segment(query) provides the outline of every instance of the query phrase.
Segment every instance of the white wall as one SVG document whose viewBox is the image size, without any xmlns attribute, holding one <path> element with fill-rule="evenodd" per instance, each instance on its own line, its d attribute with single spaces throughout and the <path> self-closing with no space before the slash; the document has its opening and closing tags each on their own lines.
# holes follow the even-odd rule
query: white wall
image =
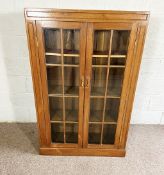
<svg viewBox="0 0 164 175">
<path fill-rule="evenodd" d="M 149 10 L 151 14 L 149 27 L 139 77 L 132 116 L 131 123 L 164 124 L 164 9 L 164 1 L 158 0 L 125 0 L 127 1 L 120 0 L 116 1 L 110 0 L 86 0 L 88 1 L 80 0 L 38 0 L 37 1 L 31 0 L 0 0 L 0 74 L 0 122 L 31 122 L 36 121 L 31 77 L 26 38 L 23 11 L 24 7 L 41 7 L 83 9 L 99 9 L 122 10 Z"/>
</svg>

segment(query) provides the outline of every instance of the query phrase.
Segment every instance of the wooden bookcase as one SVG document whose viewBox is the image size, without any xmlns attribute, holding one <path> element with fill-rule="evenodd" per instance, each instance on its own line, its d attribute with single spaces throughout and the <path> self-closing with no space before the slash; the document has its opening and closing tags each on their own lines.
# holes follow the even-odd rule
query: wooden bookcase
<svg viewBox="0 0 164 175">
<path fill-rule="evenodd" d="M 47 155 L 80 155 L 103 156 L 125 156 L 125 148 L 131 113 L 135 90 L 143 48 L 148 21 L 149 16 L 149 12 L 108 11 L 74 10 L 44 9 L 25 9 L 25 15 L 29 49 L 34 91 L 40 142 L 40 154 Z"/>
</svg>

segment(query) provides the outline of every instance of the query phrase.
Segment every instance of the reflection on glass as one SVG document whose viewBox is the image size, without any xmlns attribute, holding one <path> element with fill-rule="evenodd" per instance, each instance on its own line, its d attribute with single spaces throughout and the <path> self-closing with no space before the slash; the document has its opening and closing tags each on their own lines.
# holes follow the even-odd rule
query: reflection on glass
<svg viewBox="0 0 164 175">
<path fill-rule="evenodd" d="M 60 53 L 61 51 L 61 45 L 60 30 L 58 29 L 46 29 L 44 30 L 45 46 L 45 51 L 48 52 Z"/>
<path fill-rule="evenodd" d="M 64 59 L 64 64 L 78 65 L 79 65 L 79 57 L 69 57 L 65 56 Z"/>
<path fill-rule="evenodd" d="M 46 63 L 53 64 L 61 64 L 61 57 L 60 56 L 46 55 Z"/>
<path fill-rule="evenodd" d="M 105 144 L 114 144 L 115 138 L 116 126 L 114 123 L 113 125 L 109 124 L 106 124 L 102 127 L 104 127 L 103 132 L 103 139 L 102 143 Z"/>
<path fill-rule="evenodd" d="M 92 65 L 108 65 L 108 58 L 106 57 L 94 57 L 92 60 Z"/>
<path fill-rule="evenodd" d="M 79 102 L 78 98 L 65 98 L 65 108 L 66 112 L 65 110 L 66 121 L 70 121 L 77 122 L 78 120 L 78 114 L 79 106 Z"/>
<path fill-rule="evenodd" d="M 49 97 L 49 105 L 50 113 L 50 117 L 52 121 L 62 121 L 63 119 L 63 99 L 59 97 Z"/>
<path fill-rule="evenodd" d="M 110 68 L 109 74 L 108 87 L 108 94 L 106 94 L 112 96 L 116 96 L 120 97 L 121 93 L 123 80 L 124 74 L 124 68 Z"/>
<path fill-rule="evenodd" d="M 89 132 L 88 143 L 91 144 L 100 144 L 101 136 L 101 124 L 89 124 Z"/>
<path fill-rule="evenodd" d="M 48 93 L 51 94 L 62 94 L 62 72 L 61 67 L 47 67 L 47 75 L 48 89 Z"/>
<path fill-rule="evenodd" d="M 66 123 L 66 142 L 69 143 L 78 143 L 78 125 L 75 123 Z"/>
<path fill-rule="evenodd" d="M 66 95 L 70 94 L 74 95 L 78 95 L 79 93 L 79 68 L 77 67 L 65 67 L 64 70 L 64 90 Z"/>
<path fill-rule="evenodd" d="M 120 100 L 119 98 L 117 99 L 118 98 L 111 99 L 113 98 L 108 98 L 106 101 L 105 117 L 104 121 L 107 122 L 117 122 L 119 109 Z"/>
<path fill-rule="evenodd" d="M 90 116 L 89 121 L 92 122 L 101 122 L 102 120 L 103 112 L 104 102 L 104 98 L 100 99 L 101 98 L 92 98 L 90 101 Z"/>
<path fill-rule="evenodd" d="M 92 72 L 91 87 L 91 95 L 104 95 L 105 93 L 105 87 L 106 81 L 107 69 L 105 68 L 99 67 L 101 68 L 92 68 Z"/>
<path fill-rule="evenodd" d="M 110 31 L 104 30 L 95 30 L 94 35 L 93 51 L 93 54 L 99 54 L 101 55 L 108 54 L 109 50 L 110 38 Z"/>
<path fill-rule="evenodd" d="M 64 133 L 63 124 L 61 123 L 52 123 L 51 126 L 51 134 L 52 142 L 55 143 L 64 143 Z"/>
<path fill-rule="evenodd" d="M 64 53 L 74 54 L 78 54 L 79 52 L 79 42 L 80 44 L 79 40 L 80 34 L 79 30 L 71 29 L 64 29 L 63 32 L 63 37 L 64 43 L 63 41 L 64 47 Z"/>
<path fill-rule="evenodd" d="M 127 54 L 128 45 L 129 43 L 129 39 L 130 31 L 127 31 L 115 30 L 113 34 L 112 43 L 112 54 L 117 55 L 117 54 L 119 55 L 124 54 L 122 55 Z"/>
<path fill-rule="evenodd" d="M 122 66 L 125 66 L 126 59 L 124 58 L 111 58 L 110 61 L 110 65 L 114 66 L 115 65 L 120 66 L 118 65 Z"/>
</svg>

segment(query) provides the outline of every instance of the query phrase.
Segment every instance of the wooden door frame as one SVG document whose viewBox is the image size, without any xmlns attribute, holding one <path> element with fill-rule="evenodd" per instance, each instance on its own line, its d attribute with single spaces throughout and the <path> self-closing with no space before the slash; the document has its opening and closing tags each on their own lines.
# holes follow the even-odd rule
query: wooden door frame
<svg viewBox="0 0 164 175">
<path fill-rule="evenodd" d="M 36 25 L 35 21 L 31 20 L 27 20 L 26 23 L 26 29 L 28 40 L 28 45 L 30 57 L 31 72 L 32 76 L 33 83 L 33 87 L 35 99 L 35 104 L 37 116 L 37 121 L 39 136 L 39 143 L 41 147 L 46 147 L 47 145 L 47 140 L 45 126 L 45 116 L 43 108 L 42 88 L 41 85 L 40 69 L 38 55 L 38 51 L 36 33 Z"/>
<path fill-rule="evenodd" d="M 52 21 L 38 21 L 40 20 L 36 21 L 36 31 L 38 43 L 38 56 L 40 68 L 40 73 L 42 90 L 43 102 L 43 107 L 45 118 L 45 126 L 47 145 L 49 147 L 82 147 L 82 141 L 83 135 L 82 137 L 83 131 L 82 133 L 83 125 L 83 114 L 84 94 L 84 87 L 80 86 L 79 87 L 79 103 L 78 130 L 78 144 L 72 144 L 66 143 L 62 144 L 56 143 L 58 144 L 51 143 L 51 126 L 49 108 L 48 88 L 47 87 L 47 77 L 45 61 L 45 54 L 44 43 L 43 28 L 47 28 L 72 29 L 79 29 L 80 31 L 80 44 L 79 73 L 79 84 L 83 78 L 84 79 L 85 58 L 86 38 L 86 23 L 72 22 Z"/>
<path fill-rule="evenodd" d="M 135 45 L 134 50 L 132 55 L 133 59 L 131 65 L 132 65 L 131 68 L 130 73 L 128 86 L 129 92 L 126 97 L 126 102 L 124 110 L 124 116 L 122 122 L 122 126 L 120 134 L 119 143 L 119 149 L 125 148 L 127 139 L 128 131 L 130 125 L 130 121 L 133 104 L 135 93 L 138 76 L 140 74 L 138 74 L 142 57 L 144 46 L 146 34 L 148 22 L 146 21 L 144 22 L 136 23 L 137 29 L 136 34 Z"/>
<path fill-rule="evenodd" d="M 94 29 L 115 30 L 130 30 L 130 37 L 128 51 L 127 55 L 126 64 L 124 75 L 124 79 L 122 87 L 122 91 L 120 100 L 120 104 L 118 118 L 116 130 L 115 139 L 115 143 L 112 145 L 108 145 L 88 144 L 88 131 L 90 107 L 90 93 L 91 87 L 90 83 L 88 87 L 85 87 L 85 92 L 84 113 L 84 124 L 83 143 L 83 147 L 86 148 L 119 148 L 120 140 L 120 135 L 122 130 L 123 122 L 122 122 L 124 117 L 125 117 L 124 111 L 128 93 L 129 91 L 128 82 L 132 65 L 133 59 L 133 53 L 135 46 L 135 42 L 137 35 L 137 24 L 133 22 L 127 22 L 119 23 L 113 22 L 109 22 L 107 23 L 88 23 L 87 32 L 87 41 L 86 60 L 85 77 L 89 83 L 91 79 L 92 61 L 93 40 L 93 33 Z"/>
</svg>

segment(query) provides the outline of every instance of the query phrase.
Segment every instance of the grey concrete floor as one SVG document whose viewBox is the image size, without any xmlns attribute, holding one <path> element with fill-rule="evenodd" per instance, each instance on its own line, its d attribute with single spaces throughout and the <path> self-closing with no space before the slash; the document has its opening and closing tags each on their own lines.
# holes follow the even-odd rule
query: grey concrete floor
<svg viewBox="0 0 164 175">
<path fill-rule="evenodd" d="M 125 158 L 99 157 L 68 157 L 63 156 L 59 157 L 53 156 L 42 156 L 38 154 L 38 140 L 36 124 L 15 124 L 1 123 L 0 126 L 0 175 L 67 175 L 90 175 L 94 174 L 103 175 L 164 175 L 164 126 L 156 125 L 131 125 L 127 145 L 127 153 Z"/>
</svg>

